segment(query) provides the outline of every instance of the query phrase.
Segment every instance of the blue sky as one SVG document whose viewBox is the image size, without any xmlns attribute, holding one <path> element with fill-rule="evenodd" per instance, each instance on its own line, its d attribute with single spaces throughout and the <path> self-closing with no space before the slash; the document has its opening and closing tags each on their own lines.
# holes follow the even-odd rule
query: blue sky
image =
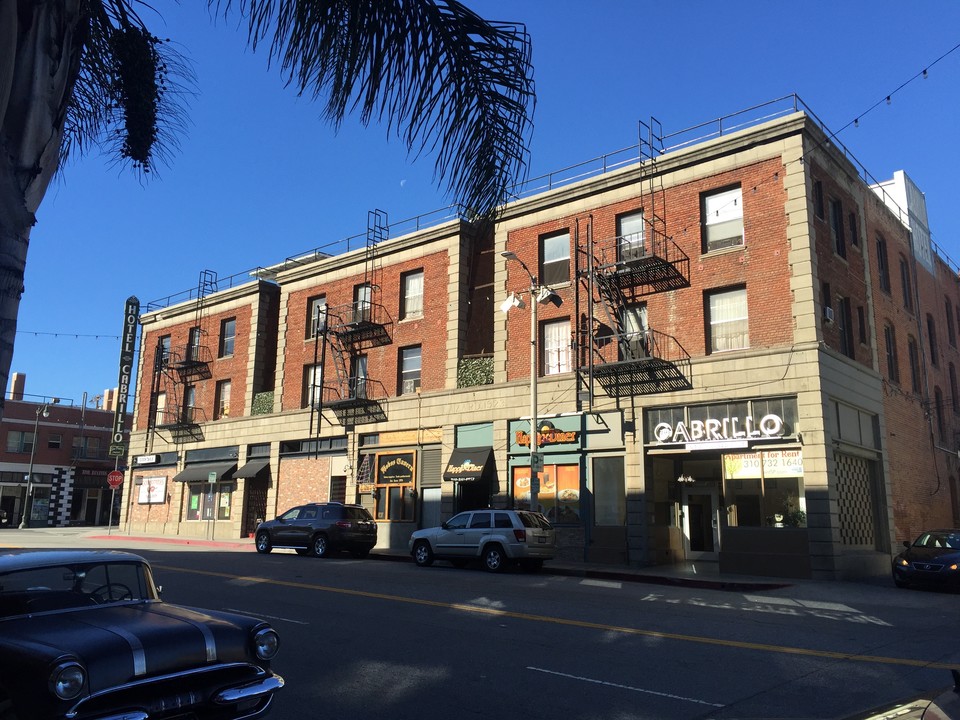
<svg viewBox="0 0 960 720">
<path fill-rule="evenodd" d="M 12 370 L 27 374 L 27 395 L 60 397 L 75 404 L 115 386 L 124 300 L 134 294 L 143 304 L 198 287 L 200 272 L 211 269 L 222 279 L 365 231 L 368 210 L 380 209 L 394 222 L 439 209 L 449 200 L 433 180 L 433 156 L 410 160 L 404 147 L 377 125 L 365 130 L 350 116 L 337 135 L 319 117 L 319 107 L 285 88 L 276 69 L 267 69 L 266 55 L 246 50 L 244 33 L 221 21 L 212 23 L 201 0 L 155 0 L 163 20 L 147 14 L 155 34 L 177 43 L 194 64 L 199 95 L 190 102 L 190 121 L 172 163 L 144 185 L 97 153 L 71 160 L 48 191 L 32 235 Z M 960 2 L 865 0 L 787 2 L 649 2 L 645 0 L 468 0 L 467 5 L 488 19 L 524 21 L 533 39 L 537 96 L 530 175 L 536 177 L 637 143 L 638 121 L 656 117 L 667 134 L 795 92 L 833 132 L 850 124 L 838 137 L 877 180 L 886 180 L 901 168 L 925 191 L 933 239 L 960 263 L 960 217 L 956 212 L 956 170 L 960 165 L 960 50 L 949 52 L 960 43 Z M 906 82 L 928 67 L 928 78 Z"/>
</svg>

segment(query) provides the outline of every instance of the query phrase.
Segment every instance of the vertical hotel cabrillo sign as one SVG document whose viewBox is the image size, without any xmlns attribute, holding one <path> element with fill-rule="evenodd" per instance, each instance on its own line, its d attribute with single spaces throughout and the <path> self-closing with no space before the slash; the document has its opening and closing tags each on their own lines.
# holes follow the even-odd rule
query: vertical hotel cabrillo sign
<svg viewBox="0 0 960 720">
<path fill-rule="evenodd" d="M 126 455 L 126 443 L 124 439 L 124 422 L 127 404 L 131 386 L 136 344 L 137 329 L 139 318 L 140 303 L 136 297 L 132 296 L 125 303 L 123 326 L 119 364 L 118 391 L 109 449 L 109 456 L 114 457 L 121 457 Z"/>
</svg>

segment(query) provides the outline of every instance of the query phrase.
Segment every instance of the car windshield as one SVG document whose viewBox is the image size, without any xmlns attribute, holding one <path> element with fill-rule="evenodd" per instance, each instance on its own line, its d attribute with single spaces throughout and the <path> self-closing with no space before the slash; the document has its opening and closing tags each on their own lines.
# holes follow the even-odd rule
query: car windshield
<svg viewBox="0 0 960 720">
<path fill-rule="evenodd" d="M 960 549 L 960 533 L 930 532 L 921 535 L 916 541 L 914 545 L 918 547 L 935 548 L 943 548 Z"/>
<path fill-rule="evenodd" d="M 28 614 L 157 599 L 148 571 L 143 564 L 134 562 L 104 562 L 100 563 L 67 564 L 20 569 L 0 575 L 0 618 Z"/>
</svg>

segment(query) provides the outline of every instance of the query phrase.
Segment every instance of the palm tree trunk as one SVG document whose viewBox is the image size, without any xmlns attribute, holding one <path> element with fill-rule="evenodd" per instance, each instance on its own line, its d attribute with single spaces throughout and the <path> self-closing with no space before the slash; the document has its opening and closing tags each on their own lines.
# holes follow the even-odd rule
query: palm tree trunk
<svg viewBox="0 0 960 720">
<path fill-rule="evenodd" d="M 78 38 L 80 23 L 80 0 L 38 0 L 26 3 L 15 0 L 0 0 L 0 382 L 5 394 L 12 360 L 20 298 L 24 290 L 24 272 L 31 228 L 35 222 L 35 213 L 58 166 L 67 105 L 79 68 L 82 40 Z"/>
</svg>

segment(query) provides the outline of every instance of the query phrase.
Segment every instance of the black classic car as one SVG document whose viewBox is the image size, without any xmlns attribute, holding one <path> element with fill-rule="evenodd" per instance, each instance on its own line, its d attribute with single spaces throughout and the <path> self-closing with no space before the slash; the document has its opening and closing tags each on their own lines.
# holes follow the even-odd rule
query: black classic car
<svg viewBox="0 0 960 720">
<path fill-rule="evenodd" d="M 245 616 L 184 607 L 162 602 L 148 561 L 130 552 L 80 551 L 14 551 L 0 554 L 0 720 L 180 720 L 230 720 L 263 717 L 284 681 L 269 666 L 279 647 L 278 634 L 265 622 Z"/>
</svg>

